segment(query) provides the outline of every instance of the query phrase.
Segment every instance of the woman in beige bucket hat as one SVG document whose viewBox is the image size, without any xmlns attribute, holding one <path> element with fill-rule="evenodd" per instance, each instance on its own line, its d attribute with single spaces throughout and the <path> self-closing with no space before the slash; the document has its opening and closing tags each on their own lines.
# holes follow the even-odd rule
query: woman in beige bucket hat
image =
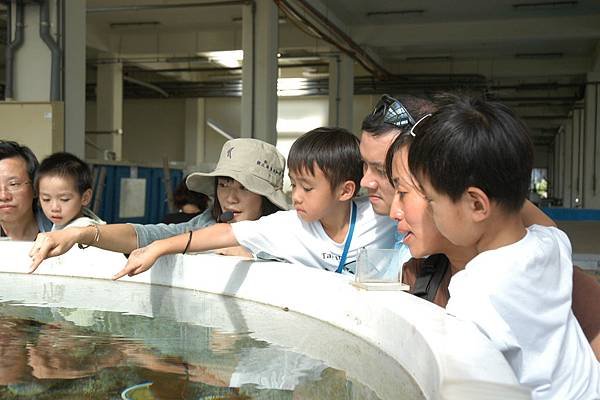
<svg viewBox="0 0 600 400">
<path fill-rule="evenodd" d="M 231 221 L 236 222 L 242 220 L 253 220 L 280 210 L 285 210 L 289 208 L 288 201 L 282 189 L 285 164 L 285 159 L 273 145 L 256 139 L 243 138 L 230 140 L 224 144 L 215 170 L 208 173 L 196 172 L 189 175 L 185 182 L 190 190 L 214 196 L 212 215 L 215 221 L 220 220 L 223 212 L 232 211 L 234 215 Z M 241 199 L 245 199 L 245 204 L 241 204 Z"/>
<path fill-rule="evenodd" d="M 187 222 L 178 224 L 153 224 L 149 225 L 133 224 L 108 224 L 97 227 L 70 228 L 45 234 L 39 234 L 30 253 L 32 260 L 32 272 L 46 258 L 65 254 L 76 242 L 82 247 L 90 245 L 109 250 L 128 253 L 139 247 L 143 247 L 154 241 L 205 227 L 223 219 L 234 221 L 253 219 L 289 208 L 288 200 L 282 190 L 285 165 L 285 157 L 272 145 L 256 139 L 242 138 L 227 141 L 223 146 L 219 160 L 214 171 L 206 173 L 195 172 L 189 175 L 186 182 L 189 189 L 214 196 L 214 206 Z"/>
</svg>

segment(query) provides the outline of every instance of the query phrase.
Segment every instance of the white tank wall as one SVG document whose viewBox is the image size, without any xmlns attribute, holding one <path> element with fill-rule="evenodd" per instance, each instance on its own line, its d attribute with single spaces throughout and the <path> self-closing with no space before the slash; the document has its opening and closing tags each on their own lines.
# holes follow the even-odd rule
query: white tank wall
<svg viewBox="0 0 600 400">
<path fill-rule="evenodd" d="M 287 309 L 324 321 L 349 332 L 376 346 L 402 365 L 416 381 L 427 399 L 515 399 L 528 398 L 527 392 L 518 386 L 515 376 L 503 357 L 474 326 L 447 315 L 443 309 L 406 293 L 386 291 L 376 292 L 359 290 L 352 286 L 348 277 L 298 265 L 269 262 L 253 262 L 231 257 L 203 254 L 164 257 L 148 272 L 113 284 L 115 294 L 105 300 L 120 307 L 149 302 L 139 298 L 131 299 L 127 281 L 170 286 L 232 296 Z M 91 248 L 84 250 L 75 248 L 63 256 L 45 261 L 35 274 L 78 276 L 108 279 L 126 263 L 123 255 Z M 0 272 L 26 273 L 30 264 L 28 253 L 32 243 L 0 241 Z"/>
</svg>

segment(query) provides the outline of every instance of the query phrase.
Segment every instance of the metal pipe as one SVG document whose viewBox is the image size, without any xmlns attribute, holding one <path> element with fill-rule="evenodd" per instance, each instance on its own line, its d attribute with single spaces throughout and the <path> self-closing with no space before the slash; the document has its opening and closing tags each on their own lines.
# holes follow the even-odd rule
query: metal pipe
<svg viewBox="0 0 600 400">
<path fill-rule="evenodd" d="M 138 80 L 127 76 L 123 76 L 123 80 L 126 81 L 148 88 L 161 94 L 163 97 L 168 98 L 169 94 L 165 91 L 159 87 L 153 84 Z"/>
<path fill-rule="evenodd" d="M 11 41 L 12 35 L 12 0 L 7 2 L 7 43 L 5 51 L 5 92 L 4 90 L 5 100 L 12 100 L 14 96 L 13 90 L 14 76 L 14 54 L 22 45 L 24 37 L 24 5 L 22 0 L 16 0 L 15 33 L 14 40 Z"/>
<path fill-rule="evenodd" d="M 40 3 L 40 21 L 39 19 L 40 28 L 39 32 L 41 38 L 51 51 L 51 70 L 50 93 L 50 101 L 57 101 L 61 100 L 61 69 L 60 71 L 62 58 L 61 50 L 57 43 L 52 36 L 50 32 L 50 23 L 49 0 L 42 0 Z"/>
<path fill-rule="evenodd" d="M 207 119 L 206 122 L 207 126 L 208 126 L 228 140 L 236 139 L 235 138 L 235 137 L 228 133 L 217 125 L 217 124 L 210 119 Z"/>
<path fill-rule="evenodd" d="M 298 19 L 311 28 L 324 40 L 330 43 L 341 51 L 345 53 L 358 62 L 370 72 L 381 79 L 386 79 L 393 75 L 378 63 L 359 45 L 349 36 L 334 24 L 314 7 L 303 0 L 297 0 L 305 10 L 337 37 L 341 38 L 349 48 L 345 47 L 321 29 L 311 22 L 301 13 L 295 10 L 287 0 L 274 0 L 281 10 L 288 15 L 292 11 L 294 17 Z"/>
<path fill-rule="evenodd" d="M 118 12 L 129 11 L 144 11 L 155 10 L 172 9 L 193 8 L 206 7 L 225 6 L 246 5 L 254 2 L 251 0 L 226 0 L 222 1 L 203 2 L 189 3 L 161 4 L 132 5 L 122 6 L 104 7 L 88 8 L 86 13 Z"/>
</svg>

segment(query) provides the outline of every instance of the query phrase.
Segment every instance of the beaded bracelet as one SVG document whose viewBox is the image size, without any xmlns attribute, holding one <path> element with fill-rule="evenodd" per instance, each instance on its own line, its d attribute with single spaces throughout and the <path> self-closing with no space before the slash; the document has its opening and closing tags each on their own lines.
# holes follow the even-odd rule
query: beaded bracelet
<svg viewBox="0 0 600 400">
<path fill-rule="evenodd" d="M 92 224 L 92 225 L 95 229 L 96 230 L 95 235 L 93 239 L 90 243 L 90 244 L 85 245 L 80 243 L 78 243 L 78 248 L 83 249 L 85 249 L 89 247 L 94 244 L 96 244 L 99 242 L 100 234 L 100 229 L 98 225 L 99 224 Z"/>
<path fill-rule="evenodd" d="M 191 229 L 189 232 L 189 237 L 186 245 L 182 253 L 182 254 L 186 254 L 186 253 L 189 248 L 192 238 L 193 231 Z"/>
</svg>

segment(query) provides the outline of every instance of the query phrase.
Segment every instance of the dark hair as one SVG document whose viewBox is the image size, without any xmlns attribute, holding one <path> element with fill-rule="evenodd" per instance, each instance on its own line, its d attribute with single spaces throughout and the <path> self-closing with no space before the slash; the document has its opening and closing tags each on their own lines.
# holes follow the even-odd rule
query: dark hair
<svg viewBox="0 0 600 400">
<path fill-rule="evenodd" d="M 219 219 L 223 211 L 217 196 L 218 183 L 218 179 L 223 179 L 229 181 L 234 181 L 234 179 L 230 177 L 224 176 L 219 176 L 214 178 L 214 200 L 211 214 L 215 221 L 219 221 Z M 274 204 L 266 197 L 261 195 L 262 202 L 261 203 L 261 216 L 266 216 L 282 210 L 281 208 Z"/>
<path fill-rule="evenodd" d="M 22 158 L 26 163 L 27 173 L 30 181 L 34 182 L 35 175 L 39 165 L 37 158 L 34 154 L 29 147 L 21 145 L 16 142 L 12 141 L 0 140 L 0 160 L 16 157 Z"/>
<path fill-rule="evenodd" d="M 409 134 L 399 134 L 394 140 L 390 146 L 386 154 L 385 161 L 385 169 L 388 180 L 395 187 L 393 180 L 392 172 L 394 156 L 398 152 L 403 148 L 410 145 L 413 141 L 414 137 Z"/>
<path fill-rule="evenodd" d="M 184 205 L 188 204 L 192 204 L 198 207 L 201 213 L 202 212 L 207 209 L 208 205 L 209 198 L 206 194 L 189 190 L 185 182 L 187 177 L 184 177 L 182 181 L 178 185 L 174 191 L 173 194 L 174 205 L 179 209 L 183 208 Z"/>
<path fill-rule="evenodd" d="M 348 180 L 353 181 L 356 186 L 355 193 L 359 189 L 363 171 L 358 138 L 344 128 L 321 127 L 310 131 L 299 137 L 290 148 L 288 159 L 288 170 L 295 172 L 305 170 L 314 175 L 315 164 L 323 173 L 333 190 L 340 184 Z"/>
<path fill-rule="evenodd" d="M 378 136 L 390 133 L 396 130 L 396 133 L 403 133 L 404 130 L 392 124 L 384 122 L 384 109 L 375 109 L 363 119 L 361 129 L 365 132 L 374 136 Z M 435 107 L 433 102 L 427 99 L 409 95 L 404 95 L 402 96 L 395 97 L 404 107 L 415 121 L 417 121 L 425 115 L 435 111 Z M 410 125 L 406 128 L 410 129 Z"/>
<path fill-rule="evenodd" d="M 409 168 L 417 179 L 427 178 L 435 190 L 449 196 L 452 201 L 458 201 L 468 187 L 472 186 L 477 187 L 484 191 L 488 197 L 509 212 L 519 211 L 528 193 L 533 162 L 533 146 L 527 129 L 523 122 L 505 105 L 476 98 L 454 96 L 450 98 L 451 102 L 425 120 L 415 128 L 415 137 L 409 151 Z"/>
<path fill-rule="evenodd" d="M 83 194 L 87 190 L 92 188 L 92 177 L 90 169 L 87 163 L 70 153 L 64 152 L 57 152 L 45 158 L 41 163 L 38 169 L 35 179 L 35 186 L 38 192 L 40 179 L 46 176 L 56 176 L 73 178 L 79 194 Z"/>
</svg>

